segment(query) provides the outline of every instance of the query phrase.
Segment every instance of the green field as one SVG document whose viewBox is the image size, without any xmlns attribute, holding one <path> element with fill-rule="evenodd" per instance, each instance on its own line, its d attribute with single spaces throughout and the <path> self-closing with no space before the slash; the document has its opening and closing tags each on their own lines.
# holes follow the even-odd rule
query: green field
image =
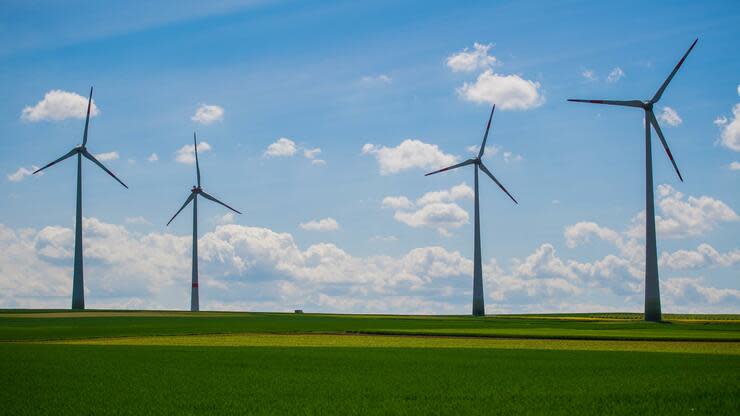
<svg viewBox="0 0 740 416">
<path fill-rule="evenodd" d="M 453 316 L 397 316 L 249 313 L 0 311 L 0 409 L 2 414 L 474 414 L 740 414 L 740 316 L 668 316 L 664 324 L 641 323 L 639 315 L 623 314 L 491 316 L 484 318 Z"/>
</svg>

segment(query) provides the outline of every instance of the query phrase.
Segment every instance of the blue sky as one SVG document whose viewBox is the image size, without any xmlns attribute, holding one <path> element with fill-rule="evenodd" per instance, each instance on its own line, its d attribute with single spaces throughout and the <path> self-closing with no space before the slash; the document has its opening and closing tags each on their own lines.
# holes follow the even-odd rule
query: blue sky
<svg viewBox="0 0 740 416">
<path fill-rule="evenodd" d="M 700 40 L 655 109 L 686 182 L 679 182 L 654 134 L 653 150 L 662 292 L 665 312 L 736 312 L 740 296 L 740 191 L 740 103 L 739 5 L 732 1 L 601 4 L 597 2 L 366 2 L 161 2 L 138 6 L 125 2 L 7 2 L 0 13 L 1 140 L 0 307 L 68 306 L 71 292 L 71 251 L 74 220 L 74 162 L 67 161 L 34 178 L 22 173 L 57 158 L 82 140 L 84 99 L 92 84 L 98 113 L 91 121 L 89 148 L 95 154 L 116 152 L 105 163 L 131 187 L 127 191 L 91 164 L 84 165 L 84 198 L 87 306 L 187 309 L 189 300 L 190 211 L 164 227 L 195 181 L 194 166 L 177 160 L 179 150 L 191 143 L 194 129 L 211 150 L 201 152 L 204 189 L 245 213 L 232 218 L 219 205 L 200 203 L 202 309 L 288 310 L 299 307 L 312 311 L 468 313 L 472 289 L 472 169 L 465 169 L 429 177 L 422 175 L 450 160 L 463 160 L 481 140 L 491 102 L 497 101 L 486 164 L 521 203 L 516 207 L 490 180 L 480 182 L 487 312 L 606 310 L 641 311 L 643 241 L 639 214 L 644 210 L 644 133 L 640 111 L 565 102 L 566 98 L 649 99 L 694 39 Z"/>
</svg>

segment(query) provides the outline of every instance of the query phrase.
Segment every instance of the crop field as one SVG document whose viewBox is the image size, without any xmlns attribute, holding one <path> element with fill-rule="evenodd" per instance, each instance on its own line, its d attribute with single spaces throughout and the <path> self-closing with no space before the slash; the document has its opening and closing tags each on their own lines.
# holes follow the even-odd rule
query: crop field
<svg viewBox="0 0 740 416">
<path fill-rule="evenodd" d="M 3 414 L 478 414 L 740 414 L 740 316 L 667 316 L 664 324 L 641 323 L 639 315 L 623 314 L 489 316 L 484 319 L 458 316 L 392 316 L 264 313 L 63 311 L 0 311 L 0 404 Z"/>
</svg>

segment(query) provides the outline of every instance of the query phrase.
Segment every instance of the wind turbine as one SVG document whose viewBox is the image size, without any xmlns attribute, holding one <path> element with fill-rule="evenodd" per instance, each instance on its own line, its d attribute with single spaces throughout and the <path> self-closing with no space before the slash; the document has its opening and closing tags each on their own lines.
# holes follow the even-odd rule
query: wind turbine
<svg viewBox="0 0 740 416">
<path fill-rule="evenodd" d="M 167 227 L 181 211 L 192 201 L 193 203 L 193 232 L 192 237 L 193 241 L 192 246 L 192 273 L 191 296 L 191 311 L 195 312 L 199 311 L 198 255 L 197 252 L 198 243 L 197 218 L 197 197 L 200 195 L 207 199 L 217 203 L 239 214 L 242 213 L 217 199 L 204 191 L 201 187 L 201 178 L 197 150 L 196 135 L 194 131 L 194 148 L 196 165 L 197 181 L 197 186 L 193 186 L 190 194 L 182 206 L 169 221 Z"/>
<path fill-rule="evenodd" d="M 516 200 L 486 167 L 482 161 L 489 132 L 492 118 L 495 108 L 495 103 L 490 114 L 488 122 L 481 146 L 477 157 L 465 161 L 461 163 L 432 172 L 425 175 L 427 176 L 464 166 L 473 164 L 475 166 L 474 185 L 474 220 L 475 224 L 474 241 L 474 264 L 473 287 L 473 299 L 472 312 L 473 316 L 484 316 L 485 312 L 482 273 L 480 230 L 479 203 L 478 178 L 478 171 L 481 170 L 493 180 L 514 202 L 518 204 Z"/>
<path fill-rule="evenodd" d="M 97 165 L 127 189 L 128 187 L 88 151 L 86 147 L 88 138 L 88 130 L 90 117 L 91 103 L 93 88 L 91 87 L 88 103 L 87 112 L 82 144 L 75 147 L 67 153 L 56 160 L 33 172 L 35 174 L 72 156 L 77 155 L 77 180 L 76 203 L 75 244 L 72 301 L 72 309 L 84 309 L 83 258 L 82 231 L 82 157 L 85 157 Z"/>
<path fill-rule="evenodd" d="M 644 111 L 645 137 L 646 195 L 646 248 L 644 317 L 646 321 L 658 322 L 662 319 L 659 285 L 659 279 L 657 255 L 654 206 L 651 140 L 651 125 L 655 130 L 679 178 L 683 183 L 683 179 L 653 111 L 653 107 L 660 99 L 666 88 L 698 41 L 697 37 L 673 70 L 651 99 L 646 101 L 634 100 L 625 101 L 569 99 L 567 101 L 622 106 L 639 108 Z"/>
</svg>

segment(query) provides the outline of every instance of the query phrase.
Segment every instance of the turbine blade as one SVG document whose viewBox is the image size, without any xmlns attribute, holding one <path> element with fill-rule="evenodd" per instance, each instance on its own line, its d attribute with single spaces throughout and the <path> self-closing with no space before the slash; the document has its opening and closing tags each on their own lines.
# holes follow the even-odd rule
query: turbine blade
<svg viewBox="0 0 740 416">
<path fill-rule="evenodd" d="M 79 149 L 75 148 L 70 151 L 66 154 L 52 162 L 40 168 L 33 172 L 33 174 L 35 174 L 55 164 L 64 160 L 77 153 Z"/>
<path fill-rule="evenodd" d="M 479 165 L 480 169 L 490 177 L 516 204 L 518 204 L 518 202 L 508 191 L 492 174 L 481 162 Z"/>
<path fill-rule="evenodd" d="M 200 173 L 198 156 L 197 149 L 196 137 L 196 133 L 194 131 L 194 148 L 196 164 L 197 180 L 197 184 L 199 188 L 201 185 L 201 177 Z"/>
<path fill-rule="evenodd" d="M 461 163 L 444 168 L 436 171 L 425 174 L 425 176 L 427 176 L 446 171 L 471 164 L 476 162 L 472 159 L 469 159 Z"/>
<path fill-rule="evenodd" d="M 85 157 L 97 165 L 106 172 L 123 186 L 128 189 L 128 186 L 124 183 L 118 178 L 107 168 L 91 154 L 90 154 L 86 149 L 82 151 L 83 156 Z"/>
<path fill-rule="evenodd" d="M 674 68 L 673 70 L 661 86 L 651 100 L 652 103 L 655 103 L 659 101 L 664 91 L 687 57 L 694 47 L 698 41 L 697 37 L 692 44 Z"/>
<path fill-rule="evenodd" d="M 612 105 L 619 106 L 636 107 L 643 108 L 643 103 L 638 100 L 628 100 L 624 101 L 616 100 L 598 100 L 576 99 L 568 99 L 567 101 L 573 102 L 577 102 L 599 104 Z"/>
<path fill-rule="evenodd" d="M 83 141 L 82 145 L 85 146 L 87 142 L 88 136 L 88 129 L 90 116 L 91 106 L 91 99 L 93 91 L 93 87 L 91 86 L 88 103 L 86 120 L 84 132 L 83 137 Z"/>
<path fill-rule="evenodd" d="M 492 118 L 495 108 L 495 104 L 494 104 L 491 111 L 487 125 L 483 140 L 478 156 L 479 160 L 483 156 L 485 149 L 485 147 L 491 124 Z"/>
<path fill-rule="evenodd" d="M 647 112 L 650 124 L 651 124 L 657 133 L 662 144 L 676 172 L 680 180 L 683 182 L 683 179 L 672 154 L 665 139 L 661 129 L 655 116 L 652 111 Z"/>
<path fill-rule="evenodd" d="M 200 193 L 201 193 L 203 197 L 224 206 L 225 207 L 237 213 L 238 214 L 242 214 L 239 211 L 220 201 L 214 197 L 204 191 L 201 190 Z"/>
<path fill-rule="evenodd" d="M 168 226 L 181 211 L 194 199 L 196 194 L 191 192 L 191 193 L 184 203 L 181 207 L 168 222 L 167 225 Z"/>
</svg>

